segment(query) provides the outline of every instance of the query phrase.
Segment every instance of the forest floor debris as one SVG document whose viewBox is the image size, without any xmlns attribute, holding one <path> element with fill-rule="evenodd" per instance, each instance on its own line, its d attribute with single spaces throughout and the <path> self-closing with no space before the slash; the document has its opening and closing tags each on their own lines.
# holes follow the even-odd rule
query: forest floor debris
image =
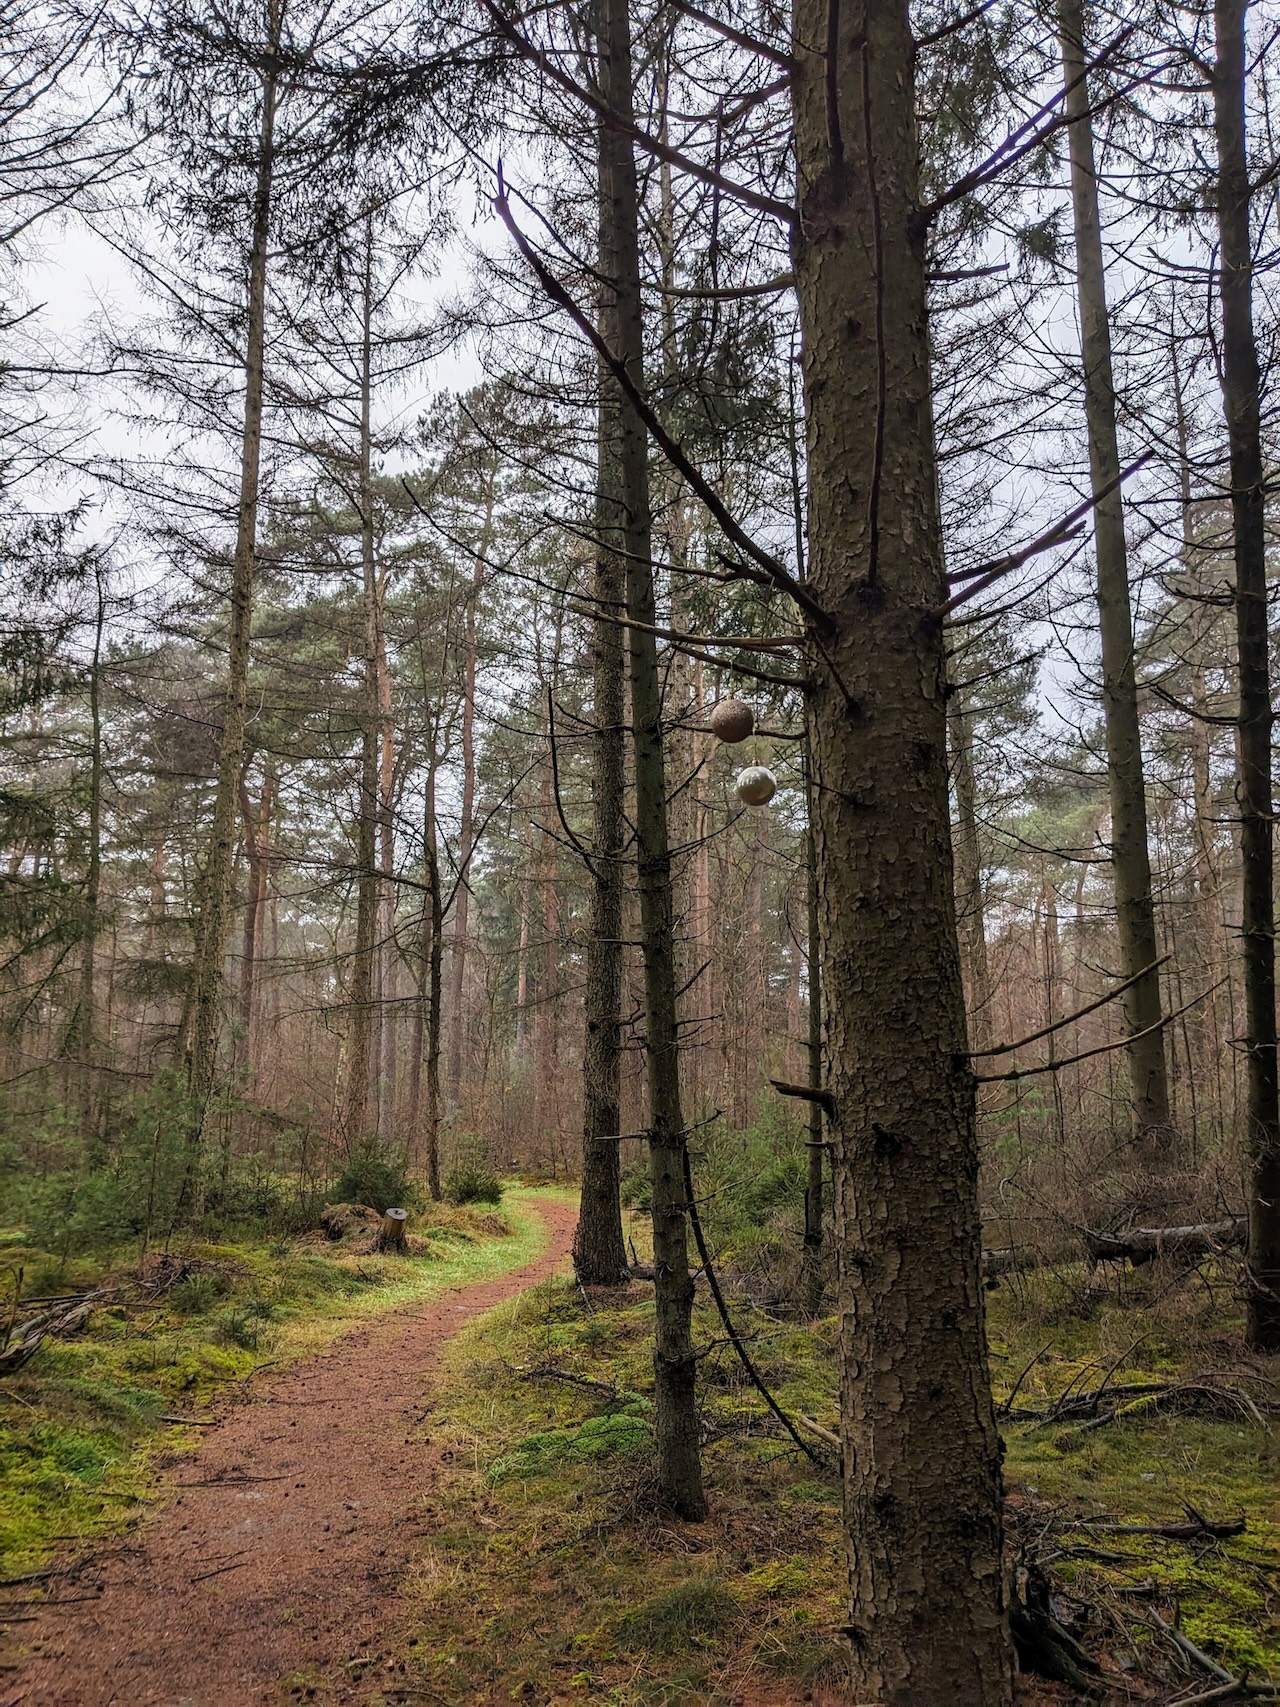
<svg viewBox="0 0 1280 1707">
<path fill-rule="evenodd" d="M 815 1472 L 772 1423 L 700 1296 L 697 1321 L 704 1357 L 704 1448 L 713 1513 L 704 1525 L 676 1525 L 654 1512 L 648 1476 L 651 1288 L 637 1283 L 614 1294 L 553 1281 L 473 1325 L 449 1353 L 450 1394 L 432 1419 L 454 1442 L 440 1529 L 414 1557 L 408 1589 L 415 1613 L 404 1681 L 430 1701 L 463 1707 L 509 1698 L 544 1707 L 582 1700 L 614 1707 L 745 1707 L 845 1700 L 842 1627 L 846 1617 L 838 1478 Z M 1075 1666 L 1076 1683 L 1020 1676 L 1020 1707 L 1091 1700 L 1143 1704 L 1274 1699 L 1280 1682 L 1280 1446 L 1269 1416 L 1276 1398 L 1266 1366 L 1243 1355 L 1220 1287 L 1201 1285 L 1194 1273 L 1172 1288 L 1158 1263 L 1126 1277 L 1090 1276 L 1083 1262 L 1072 1272 L 1028 1275 L 990 1295 L 990 1331 L 997 1398 L 1007 1404 L 1010 1561 L 1024 1593 L 1041 1594 Z M 834 1319 L 808 1323 L 753 1308 L 741 1289 L 733 1307 L 760 1369 L 787 1413 L 836 1422 Z"/>
</svg>

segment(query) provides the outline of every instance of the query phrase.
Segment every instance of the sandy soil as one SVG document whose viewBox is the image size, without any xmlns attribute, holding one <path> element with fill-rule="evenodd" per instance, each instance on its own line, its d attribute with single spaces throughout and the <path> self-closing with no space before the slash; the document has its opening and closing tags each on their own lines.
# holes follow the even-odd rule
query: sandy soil
<svg viewBox="0 0 1280 1707">
<path fill-rule="evenodd" d="M 62 1603 L 48 1608 L 23 1632 L 30 1656 L 0 1683 L 1 1707 L 253 1707 L 281 1700 L 284 1679 L 332 1707 L 368 1699 L 377 1687 L 394 1692 L 394 1660 L 389 1657 L 403 1609 L 397 1589 L 410 1550 L 434 1529 L 433 1497 L 442 1457 L 419 1426 L 430 1407 L 430 1378 L 441 1347 L 467 1321 L 562 1267 L 569 1252 L 577 1210 L 546 1199 L 538 1204 L 552 1237 L 539 1262 L 491 1282 L 458 1288 L 360 1326 L 320 1355 L 255 1381 L 250 1402 L 231 1411 L 171 1473 L 170 1496 L 127 1542 L 51 1592 Z"/>
</svg>

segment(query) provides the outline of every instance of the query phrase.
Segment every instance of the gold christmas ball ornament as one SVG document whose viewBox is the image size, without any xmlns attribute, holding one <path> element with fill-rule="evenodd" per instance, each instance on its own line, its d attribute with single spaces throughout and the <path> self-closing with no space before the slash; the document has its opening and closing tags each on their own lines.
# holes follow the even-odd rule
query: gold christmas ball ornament
<svg viewBox="0 0 1280 1707">
<path fill-rule="evenodd" d="M 735 783 L 735 793 L 742 803 L 749 806 L 763 806 L 771 800 L 776 792 L 777 784 L 775 776 L 768 768 L 761 766 L 750 766 L 740 772 Z"/>
<path fill-rule="evenodd" d="M 710 728 L 720 741 L 726 744 L 737 744 L 748 738 L 754 731 L 754 715 L 751 706 L 742 701 L 730 698 L 719 702 L 711 709 L 709 720 Z"/>
</svg>

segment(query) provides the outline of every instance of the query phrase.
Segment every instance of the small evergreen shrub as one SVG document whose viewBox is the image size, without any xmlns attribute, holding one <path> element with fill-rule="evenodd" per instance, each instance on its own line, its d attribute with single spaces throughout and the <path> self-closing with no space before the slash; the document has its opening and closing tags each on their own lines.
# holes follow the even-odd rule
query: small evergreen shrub
<svg viewBox="0 0 1280 1707">
<path fill-rule="evenodd" d="M 455 1167 L 446 1177 L 443 1188 L 447 1201 L 459 1205 L 480 1203 L 496 1205 L 502 1200 L 503 1186 L 497 1175 L 483 1163 L 465 1162 Z"/>
<path fill-rule="evenodd" d="M 223 1275 L 197 1270 L 184 1278 L 172 1291 L 171 1300 L 174 1310 L 186 1315 L 198 1315 L 209 1311 L 224 1294 L 228 1283 Z"/>
<path fill-rule="evenodd" d="M 621 1201 L 624 1207 L 646 1213 L 652 1209 L 652 1184 L 650 1172 L 647 1165 L 642 1164 L 627 1171 L 621 1178 L 620 1187 Z"/>
<path fill-rule="evenodd" d="M 406 1157 L 372 1145 L 361 1147 L 352 1154 L 343 1172 L 327 1195 L 329 1202 L 352 1203 L 369 1206 L 381 1213 L 392 1207 L 411 1207 L 410 1198 L 416 1195 L 409 1184 Z"/>
</svg>

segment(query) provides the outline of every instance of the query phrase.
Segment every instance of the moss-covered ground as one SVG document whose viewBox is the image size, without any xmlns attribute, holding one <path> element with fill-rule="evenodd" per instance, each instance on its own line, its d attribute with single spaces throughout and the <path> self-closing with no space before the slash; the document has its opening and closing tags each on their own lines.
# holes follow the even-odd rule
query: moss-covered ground
<svg viewBox="0 0 1280 1707">
<path fill-rule="evenodd" d="M 531 1192 L 509 1190 L 499 1213 L 439 1206 L 415 1221 L 421 1254 L 406 1257 L 348 1254 L 323 1242 L 261 1239 L 225 1244 L 174 1241 L 169 1255 L 194 1260 L 189 1275 L 152 1304 L 130 1298 L 98 1311 L 79 1334 L 46 1344 L 20 1372 L 0 1382 L 0 1577 L 8 1583 L 35 1570 L 61 1545 L 79 1549 L 121 1531 L 152 1497 L 156 1459 L 198 1442 L 199 1429 L 170 1419 L 210 1414 L 208 1408 L 258 1369 L 312 1353 L 366 1317 L 449 1287 L 490 1279 L 533 1261 L 545 1247 L 545 1227 L 528 1202 Z M 66 1293 L 137 1273 L 137 1254 L 115 1253 L 63 1264 L 26 1245 L 15 1228 L 0 1251 L 10 1294 L 21 1270 L 24 1297 Z"/>
<path fill-rule="evenodd" d="M 770 1425 L 699 1288 L 697 1339 L 711 1348 L 702 1365 L 706 1471 L 713 1512 L 704 1525 L 675 1524 L 655 1512 L 650 1464 L 652 1288 L 590 1294 L 563 1280 L 543 1285 L 473 1325 L 455 1346 L 432 1433 L 449 1432 L 455 1451 L 441 1530 L 413 1561 L 410 1585 L 415 1620 L 403 1691 L 387 1701 L 645 1704 L 755 1704 L 849 1699 L 842 1689 L 843 1566 L 837 1477 L 803 1456 Z M 1266 1371 L 1244 1358 L 1230 1290 L 1187 1275 L 1088 1276 L 1083 1268 L 1004 1284 L 990 1296 L 990 1337 L 996 1398 L 1020 1411 L 1046 1411 L 1066 1390 L 1196 1379 L 1191 1411 L 1142 1405 L 1096 1427 L 1087 1418 L 1005 1420 L 1012 1554 L 1046 1571 L 1059 1613 L 1106 1669 L 1098 1694 L 1106 1700 L 1159 1701 L 1213 1682 L 1150 1624 L 1155 1611 L 1238 1674 L 1280 1679 L 1280 1444 L 1265 1419 Z M 803 1323 L 742 1304 L 736 1308 L 762 1372 L 786 1410 L 835 1423 L 834 1319 Z M 1185 1519 L 1188 1507 L 1212 1521 L 1247 1520 L 1238 1536 L 1176 1540 L 1087 1525 L 1154 1526 Z M 1024 1702 L 1080 1698 L 1026 1678 Z"/>
</svg>

